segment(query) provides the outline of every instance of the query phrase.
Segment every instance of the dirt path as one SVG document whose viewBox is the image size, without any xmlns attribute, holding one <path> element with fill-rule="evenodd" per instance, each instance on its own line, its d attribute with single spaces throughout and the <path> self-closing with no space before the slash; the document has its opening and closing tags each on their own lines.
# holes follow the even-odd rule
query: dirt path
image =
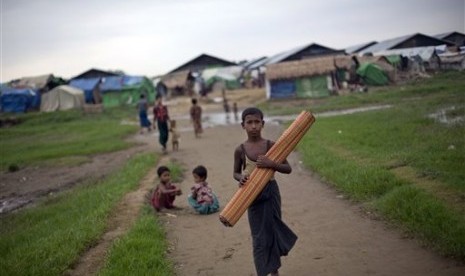
<svg viewBox="0 0 465 276">
<path fill-rule="evenodd" d="M 359 206 L 344 199 L 310 172 L 303 168 L 296 153 L 292 153 L 289 160 L 294 172 L 290 175 L 277 175 L 277 179 L 280 184 L 283 206 L 283 219 L 300 237 L 289 256 L 283 259 L 282 275 L 454 275 L 464 275 L 465 267 L 443 258 L 423 248 L 414 240 L 406 238 L 398 231 L 387 226 L 385 222 L 372 219 Z M 170 256 L 175 262 L 178 275 L 255 275 L 252 257 L 251 239 L 246 215 L 232 228 L 226 228 L 218 221 L 218 214 L 199 216 L 190 211 L 185 197 L 177 199 L 177 205 L 186 208 L 182 211 L 172 212 L 175 216 L 162 216 L 172 248 Z M 186 192 L 194 181 L 189 171 L 197 164 L 204 164 L 209 171 L 208 181 L 219 195 L 222 208 L 238 188 L 232 178 L 233 156 L 234 147 L 245 139 L 245 134 L 239 125 L 207 129 L 202 139 L 194 139 L 192 133 L 186 133 L 182 136 L 181 151 L 170 154 L 188 168 L 185 179 L 180 185 Z M 265 125 L 264 136 L 276 140 L 283 130 L 279 125 Z"/>
</svg>

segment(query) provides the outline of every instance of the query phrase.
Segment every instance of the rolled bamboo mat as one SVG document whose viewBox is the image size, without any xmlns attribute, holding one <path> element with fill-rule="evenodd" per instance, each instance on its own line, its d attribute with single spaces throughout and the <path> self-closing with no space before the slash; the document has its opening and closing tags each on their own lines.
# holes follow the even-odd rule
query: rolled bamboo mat
<svg viewBox="0 0 465 276">
<path fill-rule="evenodd" d="M 247 181 L 234 195 L 219 215 L 220 221 L 226 226 L 233 227 L 240 218 L 264 188 L 274 173 L 273 169 L 255 168 L 252 172 Z M 276 163 L 282 163 L 293 150 L 311 126 L 315 120 L 314 116 L 309 111 L 302 111 L 290 126 L 286 130 L 265 155 Z"/>
</svg>

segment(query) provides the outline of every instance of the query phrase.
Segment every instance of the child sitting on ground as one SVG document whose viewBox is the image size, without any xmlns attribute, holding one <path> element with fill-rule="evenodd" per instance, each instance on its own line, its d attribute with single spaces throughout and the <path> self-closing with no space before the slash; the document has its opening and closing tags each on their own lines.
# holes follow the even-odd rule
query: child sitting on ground
<svg viewBox="0 0 465 276">
<path fill-rule="evenodd" d="M 219 203 L 217 198 L 215 194 L 213 193 L 211 188 L 206 181 L 207 177 L 207 169 L 203 166 L 199 165 L 192 172 L 194 179 L 195 183 L 191 189 L 191 193 L 188 197 L 188 203 L 200 214 L 209 214 L 217 212 L 219 209 Z"/>
<path fill-rule="evenodd" d="M 160 182 L 156 187 L 153 193 L 151 201 L 152 205 L 158 213 L 160 211 L 164 208 L 169 209 L 177 208 L 173 204 L 176 196 L 182 195 L 181 189 L 171 183 L 171 177 L 169 168 L 165 166 L 160 166 L 157 171 Z"/>
<path fill-rule="evenodd" d="M 173 134 L 171 136 L 172 141 L 172 145 L 173 151 L 178 151 L 179 147 L 179 139 L 180 135 L 178 131 L 177 132 L 176 124 L 176 120 L 171 120 L 170 123 L 170 127 L 169 131 Z"/>
</svg>

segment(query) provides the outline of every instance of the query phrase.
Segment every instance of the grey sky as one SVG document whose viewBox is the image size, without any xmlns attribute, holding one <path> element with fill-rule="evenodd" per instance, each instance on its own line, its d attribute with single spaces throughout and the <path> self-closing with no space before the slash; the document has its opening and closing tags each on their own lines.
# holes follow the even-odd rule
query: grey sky
<svg viewBox="0 0 465 276">
<path fill-rule="evenodd" d="M 25 76 L 32 76 L 50 73 L 67 78 L 74 76 L 90 68 L 97 68 L 105 70 L 124 70 L 127 74 L 153 76 L 163 74 L 202 53 L 234 61 L 270 55 L 313 42 L 338 49 L 374 40 L 378 41 L 395 37 L 419 32 L 431 35 L 453 31 L 465 32 L 465 0 L 393 0 L 389 1 L 375 0 L 352 1 L 348 0 L 237 0 L 233 1 L 211 0 L 136 0 L 132 1 L 96 0 L 65 1 L 60 0 L 1 0 L 1 82 Z"/>
</svg>

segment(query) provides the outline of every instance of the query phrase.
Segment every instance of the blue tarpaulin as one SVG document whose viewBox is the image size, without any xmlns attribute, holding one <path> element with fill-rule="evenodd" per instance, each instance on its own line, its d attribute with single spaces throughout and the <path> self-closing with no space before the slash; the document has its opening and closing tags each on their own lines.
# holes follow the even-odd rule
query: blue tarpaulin
<svg viewBox="0 0 465 276">
<path fill-rule="evenodd" d="M 108 91 L 119 91 L 127 87 L 135 86 L 140 85 L 143 81 L 144 77 L 140 76 L 128 76 L 127 75 L 123 76 L 105 77 L 100 87 L 103 94 L 104 93 Z"/>
<path fill-rule="evenodd" d="M 274 81 L 270 82 L 270 87 L 271 89 L 270 94 L 270 98 L 275 99 L 296 97 L 296 92 L 297 88 L 295 82 L 296 81 L 288 80 L 282 80 L 278 81 Z"/>
<path fill-rule="evenodd" d="M 122 89 L 124 84 L 123 79 L 124 79 L 123 76 L 113 76 L 109 77 L 105 77 L 102 81 L 100 88 L 103 94 L 104 93 L 108 91 L 118 91 Z"/>
<path fill-rule="evenodd" d="M 69 85 L 80 89 L 84 91 L 85 97 L 85 101 L 86 103 L 90 103 L 94 102 L 93 93 L 93 92 L 95 88 L 100 82 L 100 78 L 91 78 L 87 79 L 75 79 L 70 81 Z"/>
<path fill-rule="evenodd" d="M 40 105 L 40 95 L 36 92 L 31 89 L 22 89 L 8 88 L 2 87 L 1 90 L 0 103 L 2 112 L 6 112 L 23 113 L 31 109 L 38 108 Z"/>
</svg>

